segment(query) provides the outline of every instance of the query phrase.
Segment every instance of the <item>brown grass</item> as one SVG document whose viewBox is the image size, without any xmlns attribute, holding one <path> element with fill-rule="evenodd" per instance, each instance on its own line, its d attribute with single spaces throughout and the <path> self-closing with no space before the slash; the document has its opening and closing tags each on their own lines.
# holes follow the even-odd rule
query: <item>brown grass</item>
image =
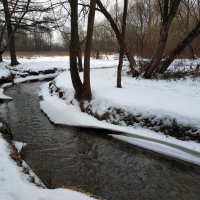
<svg viewBox="0 0 200 200">
<path fill-rule="evenodd" d="M 51 57 L 58 56 L 68 56 L 69 54 L 69 52 L 62 51 L 58 52 L 60 51 L 49 51 L 33 52 L 22 52 L 20 51 L 16 53 L 17 55 L 17 57 L 21 58 L 25 57 L 26 58 L 31 58 L 37 56 Z M 3 55 L 3 56 L 8 57 L 9 57 L 9 52 L 5 52 Z"/>
<path fill-rule="evenodd" d="M 31 58 L 37 56 L 51 57 L 60 56 L 69 56 L 69 52 L 67 51 L 37 51 L 37 52 L 35 51 L 31 52 L 19 51 L 15 54 L 17 54 L 17 57 L 22 58 Z M 113 55 L 111 54 L 116 54 L 116 52 L 110 52 L 104 53 L 106 52 L 100 52 L 100 58 L 102 54 Z M 2 55 L 5 57 L 9 57 L 9 52 L 6 52 Z M 93 54 L 92 55 L 93 57 Z"/>
</svg>

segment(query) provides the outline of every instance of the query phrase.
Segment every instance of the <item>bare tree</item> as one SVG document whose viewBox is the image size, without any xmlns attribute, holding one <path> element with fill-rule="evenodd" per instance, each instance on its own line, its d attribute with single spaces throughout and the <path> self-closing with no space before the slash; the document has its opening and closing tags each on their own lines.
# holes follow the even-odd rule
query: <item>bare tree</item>
<svg viewBox="0 0 200 200">
<path fill-rule="evenodd" d="M 84 66 L 84 74 L 83 91 L 83 98 L 86 100 L 90 100 L 92 97 L 90 81 L 90 58 L 92 46 L 92 40 L 94 24 L 95 12 L 96 4 L 96 0 L 90 0 L 90 9 L 88 17 L 87 33 L 85 49 Z"/>
<path fill-rule="evenodd" d="M 165 49 L 167 42 L 169 30 L 174 18 L 176 15 L 178 8 L 180 4 L 181 0 L 165 0 L 161 2 L 161 0 L 158 0 L 158 4 L 159 3 L 162 20 L 162 22 L 160 32 L 160 38 L 156 49 L 155 54 L 148 65 L 147 64 L 146 70 L 144 74 L 144 78 L 151 78 L 156 69 L 159 65 L 162 59 L 163 53 Z"/>
<path fill-rule="evenodd" d="M 117 87 L 120 88 L 122 87 L 121 82 L 121 75 L 122 71 L 123 59 L 125 51 L 125 41 L 126 25 L 127 12 L 128 6 L 128 0 L 124 0 L 124 8 L 123 12 L 122 27 L 121 37 L 120 40 L 121 40 L 120 43 L 119 61 L 117 73 Z"/>
<path fill-rule="evenodd" d="M 115 22 L 115 21 L 107 10 L 103 5 L 101 1 L 102 0 L 97 0 L 97 4 L 99 8 L 100 9 L 96 9 L 99 11 L 103 13 L 103 14 L 109 22 L 116 36 L 119 46 L 120 46 L 121 40 L 121 34 L 119 29 L 116 23 Z M 125 52 L 130 65 L 130 68 L 133 76 L 137 76 L 138 75 L 138 71 L 133 67 L 136 66 L 136 63 L 134 59 L 132 54 L 131 54 L 126 47 L 126 44 L 124 44 L 125 46 Z"/>
<path fill-rule="evenodd" d="M 2 0 L 4 9 L 5 18 L 7 30 L 8 40 L 10 53 L 11 59 L 11 66 L 13 66 L 19 64 L 19 62 L 17 60 L 15 48 L 15 44 L 13 30 L 11 19 L 11 16 L 8 4 L 8 1 L 6 0 Z"/>
<path fill-rule="evenodd" d="M 70 3 L 71 13 L 71 31 L 70 50 L 70 70 L 72 82 L 73 86 L 75 90 L 75 97 L 77 100 L 81 100 L 82 98 L 83 90 L 83 86 L 78 72 L 77 65 L 77 54 L 79 46 L 79 42 L 78 25 L 78 0 L 70 0 L 69 3 Z"/>
<path fill-rule="evenodd" d="M 156 70 L 160 73 L 164 73 L 167 70 L 170 65 L 185 48 L 196 38 L 200 35 L 200 20 L 195 27 L 181 42 L 169 53 L 167 55 L 164 59 L 159 66 L 158 70 Z"/>
</svg>

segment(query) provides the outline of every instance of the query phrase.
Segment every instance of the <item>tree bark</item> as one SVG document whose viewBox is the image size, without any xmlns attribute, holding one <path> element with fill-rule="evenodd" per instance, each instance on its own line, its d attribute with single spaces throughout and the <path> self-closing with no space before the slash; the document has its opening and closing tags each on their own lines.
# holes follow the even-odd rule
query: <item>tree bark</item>
<svg viewBox="0 0 200 200">
<path fill-rule="evenodd" d="M 139 73 L 135 68 L 134 66 L 136 66 L 136 63 L 132 53 L 130 52 L 132 51 L 128 51 L 125 47 L 125 53 L 127 58 L 129 62 L 130 69 L 133 77 L 137 77 L 139 74 Z"/>
<path fill-rule="evenodd" d="M 6 0 L 2 0 L 3 2 L 4 11 L 6 24 L 8 37 L 8 41 L 10 53 L 11 61 L 11 66 L 17 65 L 20 63 L 17 60 L 15 46 L 14 36 L 13 31 L 11 19 L 10 13 L 8 5 L 8 1 Z"/>
<path fill-rule="evenodd" d="M 195 55 L 194 49 L 191 43 L 187 45 L 189 46 L 188 47 L 190 54 L 190 59 L 197 59 Z"/>
<path fill-rule="evenodd" d="M 97 4 L 99 7 L 98 11 L 102 12 L 103 14 L 109 22 L 114 32 L 119 45 L 120 47 L 121 37 L 120 31 L 112 17 L 103 5 L 101 1 L 102 0 L 97 0 Z M 137 76 L 139 74 L 138 71 L 133 67 L 136 66 L 136 64 L 135 60 L 133 56 L 131 58 L 130 54 L 131 55 L 129 51 L 126 47 L 126 45 L 124 42 L 125 48 L 125 53 L 129 62 L 129 66 L 131 70 L 133 77 Z"/>
<path fill-rule="evenodd" d="M 83 68 L 82 59 L 82 50 L 80 46 L 80 44 L 79 44 L 77 52 L 78 64 L 78 68 L 79 72 L 83 72 Z"/>
<path fill-rule="evenodd" d="M 96 59 L 99 59 L 100 55 L 99 54 L 99 50 L 97 50 L 96 53 Z"/>
<path fill-rule="evenodd" d="M 96 6 L 96 0 L 90 0 L 90 9 L 88 17 L 87 34 L 85 50 L 84 65 L 84 74 L 83 91 L 83 99 L 86 100 L 91 100 L 92 96 L 91 90 L 90 79 L 90 58 L 92 46 L 93 26 L 94 27 L 95 10 Z"/>
<path fill-rule="evenodd" d="M 0 38 L 0 49 L 1 47 L 0 56 L 0 62 L 3 62 L 3 60 L 2 56 L 4 52 L 4 49 L 6 49 L 2 47 L 3 39 L 4 34 L 6 26 L 4 25 L 1 31 Z"/>
<path fill-rule="evenodd" d="M 156 69 L 159 65 L 162 59 L 163 53 L 165 49 L 168 37 L 169 30 L 174 18 L 176 14 L 181 1 L 182 0 L 177 0 L 172 2 L 172 4 L 170 1 L 171 6 L 169 11 L 169 0 L 165 0 L 164 5 L 163 11 L 161 11 L 162 19 L 163 20 L 162 23 L 160 32 L 160 36 L 159 40 L 155 53 L 154 57 L 153 57 L 148 65 L 147 64 L 146 70 L 144 74 L 144 78 L 148 78 L 147 79 L 151 78 Z"/>
<path fill-rule="evenodd" d="M 123 12 L 122 27 L 121 39 L 120 44 L 120 48 L 119 61 L 117 73 L 117 87 L 120 88 L 122 87 L 121 80 L 122 69 L 123 63 L 123 59 L 125 51 L 125 41 L 126 25 L 127 12 L 128 6 L 128 0 L 124 0 L 124 8 Z"/>
<path fill-rule="evenodd" d="M 78 0 L 72 0 L 70 1 L 71 13 L 71 31 L 70 50 L 70 72 L 73 86 L 75 90 L 75 97 L 77 100 L 81 100 L 82 98 L 82 83 L 78 72 L 77 65 L 77 53 L 79 45 L 78 25 Z"/>
<path fill-rule="evenodd" d="M 2 54 L 0 52 L 0 62 L 3 62 Z"/>
<path fill-rule="evenodd" d="M 188 34 L 186 38 L 175 47 L 167 56 L 161 64 L 159 69 L 158 71 L 159 73 L 163 73 L 167 70 L 170 65 L 179 54 L 200 34 L 200 22 L 198 22 L 198 23 L 194 29 Z"/>
</svg>

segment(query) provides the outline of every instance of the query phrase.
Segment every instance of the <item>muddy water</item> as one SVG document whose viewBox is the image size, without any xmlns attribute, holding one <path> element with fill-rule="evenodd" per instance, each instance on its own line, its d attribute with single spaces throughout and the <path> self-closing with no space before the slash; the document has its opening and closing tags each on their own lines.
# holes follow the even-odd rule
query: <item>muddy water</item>
<svg viewBox="0 0 200 200">
<path fill-rule="evenodd" d="M 200 167 L 183 162 L 174 160 L 142 149 L 134 146 L 125 144 L 114 140 L 106 135 L 110 132 L 103 130 L 85 129 L 70 127 L 57 127 L 51 124 L 44 114 L 40 111 L 38 94 L 41 83 L 29 83 L 15 86 L 7 90 L 6 94 L 13 97 L 13 101 L 1 107 L 1 112 L 11 123 L 14 136 L 14 139 L 29 144 L 25 147 L 24 154 L 24 158 L 29 165 L 45 184 L 54 187 L 62 187 L 75 186 L 83 189 L 105 199 L 114 200 L 150 199 L 155 200 L 159 199 L 200 200 Z"/>
</svg>

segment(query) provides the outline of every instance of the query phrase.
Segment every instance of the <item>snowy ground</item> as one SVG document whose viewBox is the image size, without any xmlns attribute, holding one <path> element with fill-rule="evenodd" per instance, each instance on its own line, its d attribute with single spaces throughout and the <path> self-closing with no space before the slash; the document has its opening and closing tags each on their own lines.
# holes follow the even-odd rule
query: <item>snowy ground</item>
<svg viewBox="0 0 200 200">
<path fill-rule="evenodd" d="M 19 58 L 18 60 L 20 64 L 21 65 L 16 66 L 15 69 L 21 71 L 28 71 L 30 70 L 35 71 L 39 71 L 53 69 L 69 69 L 69 56 L 62 56 L 57 57 L 34 57 L 30 59 L 24 58 Z M 92 68 L 100 68 L 104 67 L 105 68 L 110 67 L 114 67 L 116 66 L 118 62 L 117 57 L 116 55 L 110 55 L 109 57 L 108 55 L 108 59 L 105 57 L 101 60 L 98 62 L 97 63 L 96 59 L 91 58 L 91 64 Z M 9 65 L 9 60 L 7 59 L 4 60 L 5 65 L 11 68 Z M 0 66 L 2 65 L 1 63 Z"/>
<path fill-rule="evenodd" d="M 8 82 L 10 78 L 11 73 L 9 69 L 6 68 L 4 64 L 1 64 L 0 67 L 0 85 L 2 81 L 2 85 L 4 82 Z M 4 102 L 7 101 L 11 100 L 12 98 L 9 97 L 3 94 L 4 90 L 1 86 L 0 91 L 0 101 Z"/>
<path fill-rule="evenodd" d="M 12 98 L 8 96 L 3 93 L 4 91 L 4 89 L 2 88 L 0 88 L 0 100 L 4 102 L 12 100 Z"/>
</svg>

